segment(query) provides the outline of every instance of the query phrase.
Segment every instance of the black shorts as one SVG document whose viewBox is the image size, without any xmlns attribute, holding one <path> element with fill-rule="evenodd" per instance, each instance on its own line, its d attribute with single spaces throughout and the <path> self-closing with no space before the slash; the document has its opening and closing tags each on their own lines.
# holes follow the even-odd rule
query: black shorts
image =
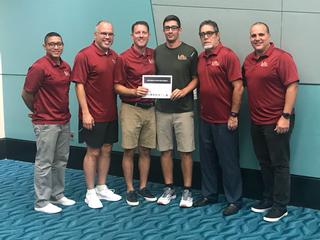
<svg viewBox="0 0 320 240">
<path fill-rule="evenodd" d="M 85 142 L 89 147 L 96 148 L 101 148 L 103 144 L 112 144 L 118 142 L 118 120 L 107 122 L 95 123 L 91 131 L 85 128 L 84 128 L 81 120 L 79 120 L 79 143 L 83 143 Z"/>
</svg>

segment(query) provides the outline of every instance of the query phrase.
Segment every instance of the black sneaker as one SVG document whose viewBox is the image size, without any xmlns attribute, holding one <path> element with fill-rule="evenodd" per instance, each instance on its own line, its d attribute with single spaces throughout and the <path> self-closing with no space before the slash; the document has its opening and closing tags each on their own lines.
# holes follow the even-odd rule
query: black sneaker
<svg viewBox="0 0 320 240">
<path fill-rule="evenodd" d="M 272 208 L 273 203 L 269 200 L 263 199 L 265 200 L 258 201 L 253 204 L 251 208 L 251 211 L 258 213 L 262 213 L 267 211 Z"/>
<path fill-rule="evenodd" d="M 280 220 L 282 218 L 288 215 L 288 212 L 286 208 L 272 207 L 267 213 L 264 217 L 263 220 L 267 221 L 268 222 L 276 222 Z"/>
<path fill-rule="evenodd" d="M 145 187 L 141 189 L 137 192 L 140 196 L 141 196 L 147 201 L 152 202 L 157 201 L 157 198 Z"/>
<path fill-rule="evenodd" d="M 136 191 L 130 191 L 126 193 L 126 200 L 127 204 L 131 206 L 135 206 L 139 205 L 138 197 Z"/>
<path fill-rule="evenodd" d="M 211 199 L 209 199 L 205 197 L 202 197 L 198 199 L 193 202 L 193 207 L 201 207 L 211 204 L 217 203 L 217 200 Z"/>
</svg>

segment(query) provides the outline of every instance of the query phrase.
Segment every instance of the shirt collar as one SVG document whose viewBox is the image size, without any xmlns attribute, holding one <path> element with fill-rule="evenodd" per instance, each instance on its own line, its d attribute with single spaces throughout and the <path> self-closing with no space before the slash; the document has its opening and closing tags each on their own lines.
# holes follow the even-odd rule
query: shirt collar
<svg viewBox="0 0 320 240">
<path fill-rule="evenodd" d="M 136 49 L 132 43 L 131 48 L 131 49 L 135 56 L 139 57 L 144 56 L 150 57 L 151 56 L 151 52 L 149 48 L 146 47 L 145 54 L 143 54 Z"/>
<path fill-rule="evenodd" d="M 55 61 L 47 54 L 46 53 L 45 57 L 53 67 L 62 67 L 64 63 L 62 59 L 60 57 L 60 64 L 59 64 Z"/>
<path fill-rule="evenodd" d="M 208 58 L 209 57 L 213 55 L 217 56 L 220 51 L 223 47 L 222 43 L 219 43 L 216 47 L 210 50 L 210 52 L 208 52 L 204 51 L 204 57 Z"/>
<path fill-rule="evenodd" d="M 256 52 L 253 52 L 253 56 L 252 54 L 253 59 L 257 61 L 258 60 L 260 59 L 269 57 L 272 53 L 275 47 L 273 42 L 270 42 L 270 44 L 269 48 L 263 53 L 264 54 L 259 56 L 254 53 Z"/>
<path fill-rule="evenodd" d="M 105 52 L 101 50 L 101 49 L 96 46 L 95 41 L 93 41 L 91 45 L 95 50 L 96 53 L 101 56 L 107 55 L 111 55 L 111 50 L 109 47 L 108 52 Z"/>
</svg>

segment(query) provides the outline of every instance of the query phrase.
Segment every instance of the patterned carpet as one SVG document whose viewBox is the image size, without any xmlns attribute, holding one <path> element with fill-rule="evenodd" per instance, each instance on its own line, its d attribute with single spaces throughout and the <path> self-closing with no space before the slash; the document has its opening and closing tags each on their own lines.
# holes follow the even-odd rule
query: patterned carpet
<svg viewBox="0 0 320 240">
<path fill-rule="evenodd" d="M 104 209 L 91 209 L 84 203 L 85 185 L 83 172 L 79 170 L 67 169 L 66 174 L 66 189 L 65 194 L 77 201 L 76 205 L 64 208 L 62 213 L 49 215 L 33 211 L 33 164 L 29 163 L 10 160 L 0 160 L 0 240 L 30 239 L 35 240 L 89 239 L 88 240 L 104 239 L 131 240 L 136 239 L 155 240 L 159 239 L 172 240 L 198 240 L 202 239 L 211 240 L 242 240 L 277 239 L 320 240 L 320 212 L 316 210 L 289 206 L 289 216 L 276 223 L 267 223 L 262 220 L 262 215 L 250 212 L 249 208 L 254 200 L 244 199 L 244 206 L 238 214 L 228 217 L 222 217 L 221 210 L 225 204 L 221 195 L 221 203 L 201 208 L 179 209 L 180 196 L 168 206 L 159 206 L 154 203 L 142 202 L 138 207 L 130 207 L 123 201 L 110 203 L 103 200 Z M 124 196 L 125 190 L 124 181 L 122 177 L 108 176 L 109 187 L 114 188 Z M 152 183 L 148 186 L 159 196 L 163 185 Z M 194 194 L 200 194 L 195 189 Z"/>
</svg>

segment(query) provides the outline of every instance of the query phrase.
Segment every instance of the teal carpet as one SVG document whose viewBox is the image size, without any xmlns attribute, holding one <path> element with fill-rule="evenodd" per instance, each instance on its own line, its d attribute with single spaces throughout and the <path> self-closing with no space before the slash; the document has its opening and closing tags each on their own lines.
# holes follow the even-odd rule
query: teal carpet
<svg viewBox="0 0 320 240">
<path fill-rule="evenodd" d="M 276 223 L 267 223 L 262 220 L 262 215 L 250 212 L 249 208 L 254 200 L 244 199 L 244 206 L 238 214 L 224 218 L 220 212 L 226 203 L 221 203 L 201 208 L 179 209 L 180 196 L 168 206 L 159 206 L 154 203 L 143 202 L 137 207 L 129 207 L 124 200 L 112 203 L 103 200 L 104 209 L 91 209 L 84 203 L 85 187 L 83 172 L 79 170 L 67 169 L 66 174 L 66 195 L 77 201 L 76 205 L 63 208 L 63 212 L 53 215 L 49 215 L 33 211 L 33 164 L 24 162 L 9 160 L 0 160 L 0 240 L 30 239 L 35 240 L 89 239 L 88 240 L 104 239 L 131 240 L 136 239 L 155 240 L 160 239 L 173 240 L 259 240 L 265 239 L 320 240 L 320 212 L 316 210 L 289 206 L 289 216 Z M 124 179 L 120 177 L 108 176 L 108 184 L 110 188 L 115 188 L 119 194 L 124 195 L 125 191 Z M 163 185 L 152 183 L 148 185 L 152 191 L 160 195 Z M 198 190 L 193 193 L 199 194 Z"/>
</svg>

